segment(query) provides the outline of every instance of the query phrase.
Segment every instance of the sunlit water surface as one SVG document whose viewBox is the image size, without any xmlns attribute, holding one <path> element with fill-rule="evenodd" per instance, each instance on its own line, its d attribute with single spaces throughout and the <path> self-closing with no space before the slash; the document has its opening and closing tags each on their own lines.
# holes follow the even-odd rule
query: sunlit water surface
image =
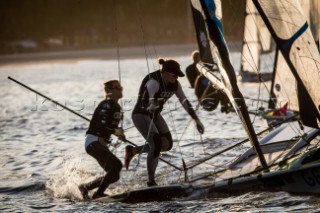
<svg viewBox="0 0 320 213">
<path fill-rule="evenodd" d="M 77 186 L 81 183 L 86 182 L 98 176 L 103 175 L 103 171 L 93 159 L 84 152 L 84 137 L 88 125 L 88 121 L 63 109 L 9 80 L 8 75 L 90 119 L 95 106 L 104 98 L 103 81 L 110 79 L 119 79 L 119 73 L 124 87 L 124 96 L 122 103 L 125 118 L 123 124 L 128 139 L 137 145 L 146 143 L 133 126 L 131 119 L 131 112 L 142 79 L 147 73 L 159 68 L 155 60 L 147 61 L 143 58 L 117 61 L 111 60 L 88 60 L 60 62 L 8 65 L 0 67 L 0 117 L 0 141 L 1 145 L 0 158 L 0 212 L 7 212 L 128 212 L 273 212 L 317 212 L 319 208 L 319 197 L 292 195 L 285 192 L 254 192 L 220 198 L 188 200 L 180 200 L 168 202 L 131 204 L 115 203 L 82 202 Z M 186 162 L 193 162 L 240 141 L 245 137 L 245 133 L 235 113 L 221 114 L 219 109 L 210 113 L 200 108 L 197 112 L 206 128 L 206 132 L 201 139 L 192 122 L 188 125 L 190 118 L 173 97 L 164 111 L 164 116 L 172 132 L 175 142 L 173 149 L 162 156 L 181 168 L 182 157 Z M 114 194 L 145 187 L 147 178 L 146 165 L 146 155 L 142 154 L 138 164 L 138 158 L 134 158 L 129 171 L 122 170 L 120 181 L 110 186 L 105 193 Z M 248 144 L 188 171 L 189 179 L 199 173 L 222 167 L 243 152 L 249 146 Z M 157 171 L 157 182 L 161 185 L 183 182 L 185 176 L 160 161 Z M 238 84 L 245 97 L 267 99 L 268 95 L 265 89 L 269 84 Z M 186 78 L 179 79 L 187 96 L 196 108 L 197 103 L 194 92 L 189 86 Z M 266 123 L 258 117 L 251 117 L 257 132 L 264 129 Z M 121 143 L 119 147 L 110 147 L 116 155 L 123 161 L 125 143 Z M 175 57 L 180 63 L 183 71 L 190 62 L 190 55 Z M 250 109 L 262 106 L 267 107 L 266 102 L 259 103 L 246 99 Z M 239 52 L 231 54 L 237 71 L 239 68 Z M 118 141 L 114 137 L 113 144 Z"/>
</svg>

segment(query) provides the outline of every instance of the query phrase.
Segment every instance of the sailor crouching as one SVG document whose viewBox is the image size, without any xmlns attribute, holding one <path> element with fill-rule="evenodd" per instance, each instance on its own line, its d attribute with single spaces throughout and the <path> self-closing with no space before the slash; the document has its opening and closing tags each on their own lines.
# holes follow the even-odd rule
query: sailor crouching
<svg viewBox="0 0 320 213">
<path fill-rule="evenodd" d="M 88 183 L 82 184 L 78 187 L 82 195 L 83 199 L 89 199 L 89 191 L 98 188 L 96 192 L 93 194 L 92 199 L 108 196 L 104 192 L 109 185 L 119 180 L 122 167 L 121 161 L 109 150 L 108 146 L 111 142 L 111 133 L 121 138 L 125 138 L 124 135 L 123 129 L 118 127 L 119 123 L 123 118 L 120 105 L 119 106 L 118 101 L 122 96 L 122 87 L 119 81 L 115 80 L 104 82 L 104 89 L 107 97 L 102 101 L 99 104 L 95 110 L 86 133 L 85 142 L 85 149 L 88 154 L 93 157 L 106 172 L 105 176 L 96 179 Z"/>
</svg>

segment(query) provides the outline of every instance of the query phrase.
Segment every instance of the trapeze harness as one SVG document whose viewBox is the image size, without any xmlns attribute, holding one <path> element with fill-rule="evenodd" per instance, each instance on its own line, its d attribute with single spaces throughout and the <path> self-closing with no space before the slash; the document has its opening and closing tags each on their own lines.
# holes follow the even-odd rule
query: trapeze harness
<svg viewBox="0 0 320 213">
<path fill-rule="evenodd" d="M 154 176 L 158 161 L 160 151 L 167 151 L 171 149 L 173 143 L 172 136 L 166 123 L 162 116 L 160 114 L 166 101 L 174 94 L 177 96 L 180 102 L 193 119 L 196 119 L 197 117 L 191 105 L 187 99 L 183 91 L 179 82 L 169 83 L 165 84 L 162 78 L 160 70 L 148 74 L 143 80 L 139 90 L 138 99 L 133 111 L 132 116 L 134 124 L 138 130 L 143 136 L 148 143 L 145 145 L 136 147 L 138 153 L 148 152 L 147 161 L 147 165 L 149 180 L 154 180 Z M 157 107 L 154 113 L 150 113 L 147 108 L 152 100 Z"/>
</svg>

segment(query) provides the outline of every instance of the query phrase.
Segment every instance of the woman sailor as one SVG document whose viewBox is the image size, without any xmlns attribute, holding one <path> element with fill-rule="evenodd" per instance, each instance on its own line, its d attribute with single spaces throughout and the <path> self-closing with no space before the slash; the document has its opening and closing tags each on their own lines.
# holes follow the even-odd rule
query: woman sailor
<svg viewBox="0 0 320 213">
<path fill-rule="evenodd" d="M 135 147 L 129 145 L 125 147 L 125 166 L 127 170 L 130 162 L 134 155 L 143 152 L 148 153 L 147 158 L 148 186 L 153 186 L 157 185 L 155 181 L 155 172 L 157 167 L 159 155 L 161 151 L 169 151 L 172 147 L 173 142 L 172 137 L 164 118 L 160 114 L 166 101 L 175 94 L 184 108 L 196 123 L 198 131 L 202 134 L 204 133 L 204 127 L 186 97 L 178 80 L 178 77 L 183 77 L 184 75 L 180 68 L 179 63 L 174 60 L 168 60 L 160 59 L 158 64 L 162 65 L 162 69 L 156 71 L 149 74 L 143 79 L 139 90 L 138 99 L 132 114 L 132 118 L 135 126 L 145 139 L 147 144 Z"/>
</svg>

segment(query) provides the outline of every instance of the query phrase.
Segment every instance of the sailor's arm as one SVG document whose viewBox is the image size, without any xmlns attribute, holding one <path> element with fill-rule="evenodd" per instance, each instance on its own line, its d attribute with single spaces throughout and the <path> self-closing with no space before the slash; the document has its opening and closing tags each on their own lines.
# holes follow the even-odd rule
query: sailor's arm
<svg viewBox="0 0 320 213">
<path fill-rule="evenodd" d="M 191 104 L 186 97 L 184 93 L 180 84 L 179 82 L 178 84 L 178 88 L 175 94 L 184 108 L 195 122 L 196 122 L 199 133 L 203 134 L 205 129 L 204 128 L 204 127 L 200 120 L 196 114 Z"/>
<path fill-rule="evenodd" d="M 148 99 L 149 101 L 147 110 L 151 113 L 154 113 L 156 110 L 158 106 L 157 105 L 154 101 L 154 96 L 159 89 L 160 89 L 160 85 L 159 84 L 156 80 L 152 79 L 150 79 L 146 84 L 146 89 L 148 93 Z"/>
</svg>

